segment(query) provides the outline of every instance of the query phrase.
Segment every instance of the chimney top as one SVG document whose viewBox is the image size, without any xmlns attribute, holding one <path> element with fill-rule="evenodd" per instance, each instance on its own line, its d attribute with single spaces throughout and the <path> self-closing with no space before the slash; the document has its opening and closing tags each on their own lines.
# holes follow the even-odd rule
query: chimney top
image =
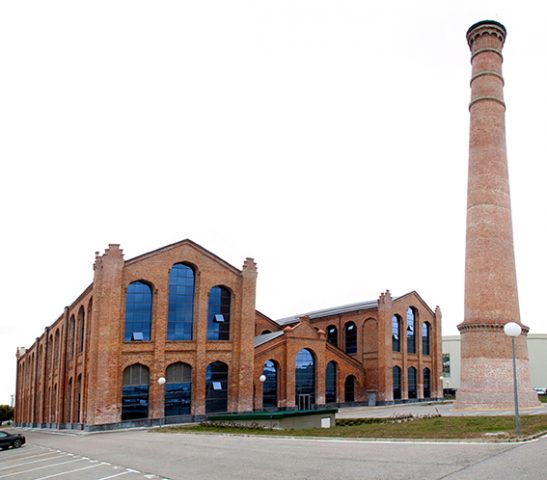
<svg viewBox="0 0 547 480">
<path fill-rule="evenodd" d="M 505 26 L 501 23 L 497 21 L 493 20 L 484 20 L 477 22 L 470 27 L 469 28 L 467 32 L 468 36 L 470 32 L 479 27 L 489 25 L 496 26 L 502 30 L 504 35 L 504 37 L 507 33 Z"/>
</svg>

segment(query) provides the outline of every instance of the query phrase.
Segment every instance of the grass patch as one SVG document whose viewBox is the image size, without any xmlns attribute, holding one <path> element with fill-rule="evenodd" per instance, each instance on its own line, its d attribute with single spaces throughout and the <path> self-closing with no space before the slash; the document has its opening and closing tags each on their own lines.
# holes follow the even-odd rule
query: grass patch
<svg viewBox="0 0 547 480">
<path fill-rule="evenodd" d="M 257 428 L 211 425 L 205 424 L 182 427 L 170 427 L 162 428 L 161 432 L 198 432 L 232 434 L 242 434 L 284 436 L 301 436 L 355 438 L 433 439 L 508 439 L 515 438 L 515 417 L 501 416 L 462 416 L 458 417 L 438 416 L 425 418 L 407 417 L 348 419 L 337 420 L 337 426 L 329 429 L 304 429 L 276 430 Z M 521 436 L 528 436 L 547 431 L 547 415 L 528 415 L 521 417 Z"/>
<path fill-rule="evenodd" d="M 547 395 L 538 395 L 538 399 L 543 403 L 547 403 Z"/>
</svg>

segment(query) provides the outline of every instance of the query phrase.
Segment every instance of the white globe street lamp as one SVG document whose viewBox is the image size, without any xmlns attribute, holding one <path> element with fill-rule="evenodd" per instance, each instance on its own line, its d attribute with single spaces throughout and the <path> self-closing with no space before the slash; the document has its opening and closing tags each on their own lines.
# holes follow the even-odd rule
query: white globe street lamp
<svg viewBox="0 0 547 480">
<path fill-rule="evenodd" d="M 266 380 L 266 376 L 263 374 L 261 374 L 259 378 L 259 381 L 263 384 Z"/>
<path fill-rule="evenodd" d="M 512 354 L 513 376 L 514 398 L 515 410 L 516 430 L 516 434 L 520 436 L 520 422 L 518 402 L 518 390 L 517 383 L 516 366 L 515 343 L 515 338 L 521 334 L 522 330 L 521 326 L 514 322 L 509 322 L 504 325 L 504 332 L 507 336 L 511 337 L 512 345 Z"/>
</svg>

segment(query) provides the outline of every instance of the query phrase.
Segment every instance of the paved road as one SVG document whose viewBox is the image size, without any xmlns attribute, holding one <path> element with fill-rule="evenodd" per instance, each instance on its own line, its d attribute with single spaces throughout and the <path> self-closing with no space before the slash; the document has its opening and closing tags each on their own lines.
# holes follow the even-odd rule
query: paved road
<svg viewBox="0 0 547 480">
<path fill-rule="evenodd" d="M 280 438 L 160 433 L 140 430 L 95 434 L 67 434 L 27 431 L 28 445 L 20 449 L 0 452 L 0 480 L 43 480 L 47 478 L 89 480 L 116 478 L 131 480 L 137 478 L 166 479 L 247 480 L 305 479 L 322 480 L 340 479 L 349 480 L 503 480 L 507 479 L 538 480 L 547 478 L 547 438 L 532 442 L 507 444 L 498 443 L 382 442 Z M 48 453 L 53 456 L 57 455 L 55 463 L 77 460 L 71 463 L 35 470 L 41 463 L 29 463 L 49 456 L 33 456 Z"/>
</svg>

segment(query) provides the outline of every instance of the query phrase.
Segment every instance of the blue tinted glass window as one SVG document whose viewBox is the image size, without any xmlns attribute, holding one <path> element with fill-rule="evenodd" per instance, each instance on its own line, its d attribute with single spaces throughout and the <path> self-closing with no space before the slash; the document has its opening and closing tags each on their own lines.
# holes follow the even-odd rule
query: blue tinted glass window
<svg viewBox="0 0 547 480">
<path fill-rule="evenodd" d="M 272 407 L 277 407 L 277 370 L 276 365 L 273 361 L 269 360 L 264 363 L 263 374 L 266 378 L 263 384 L 263 408 Z"/>
<path fill-rule="evenodd" d="M 401 399 L 401 368 L 397 366 L 393 367 L 393 396 L 394 400 L 398 400 Z"/>
<path fill-rule="evenodd" d="M 406 331 L 407 345 L 407 353 L 416 353 L 416 349 L 415 326 L 415 314 L 413 308 L 408 308 L 407 313 Z"/>
<path fill-rule="evenodd" d="M 408 369 L 408 398 L 410 399 L 417 398 L 416 372 L 416 370 L 413 366 Z"/>
<path fill-rule="evenodd" d="M 392 351 L 395 352 L 400 352 L 400 320 L 399 316 L 395 315 L 393 315 L 392 320 Z"/>
<path fill-rule="evenodd" d="M 149 377 L 148 368 L 140 364 L 136 364 L 125 368 L 123 375 L 122 398 L 122 420 L 127 420 L 143 418 L 148 418 Z"/>
<path fill-rule="evenodd" d="M 336 366 L 335 362 L 331 361 L 327 365 L 325 379 L 325 387 L 326 403 L 336 403 L 337 399 L 336 385 L 337 383 L 337 375 Z"/>
<path fill-rule="evenodd" d="M 150 340 L 151 336 L 152 306 L 152 290 L 149 285 L 141 281 L 137 281 L 129 284 L 126 293 L 126 304 L 125 327 L 124 341 L 141 340 Z"/>
<path fill-rule="evenodd" d="M 171 365 L 167 368 L 166 375 L 166 379 L 164 397 L 165 416 L 184 415 L 189 415 L 191 411 L 192 385 L 191 374 L 191 366 L 180 362 Z"/>
<path fill-rule="evenodd" d="M 430 327 L 428 323 L 427 322 L 422 325 L 422 354 L 426 355 L 430 355 Z"/>
<path fill-rule="evenodd" d="M 221 412 L 227 412 L 228 390 L 228 365 L 218 361 L 212 363 L 207 367 L 206 376 L 206 413 Z"/>
<path fill-rule="evenodd" d="M 310 405 L 315 403 L 315 371 L 314 358 L 311 352 L 307 349 L 301 349 L 297 354 L 295 364 L 295 389 L 296 405 L 306 405 L 309 399 Z"/>
<path fill-rule="evenodd" d="M 223 287 L 215 286 L 210 291 L 208 309 L 208 340 L 229 340 L 230 318 L 230 310 L 231 298 L 230 291 Z"/>
<path fill-rule="evenodd" d="M 337 327 L 333 325 L 331 325 L 327 327 L 327 342 L 335 346 L 338 346 L 338 334 Z"/>
<path fill-rule="evenodd" d="M 352 374 L 346 378 L 345 385 L 345 402 L 351 402 L 355 401 L 355 378 Z"/>
<path fill-rule="evenodd" d="M 429 368 L 425 368 L 423 371 L 423 380 L 424 398 L 430 398 L 431 396 L 431 376 Z"/>
<path fill-rule="evenodd" d="M 352 322 L 350 322 L 345 325 L 345 352 L 348 354 L 353 354 L 357 353 L 357 330 L 356 325 Z"/>
<path fill-rule="evenodd" d="M 168 327 L 167 336 L 168 340 L 192 340 L 193 336 L 194 285 L 194 272 L 191 267 L 183 264 L 174 264 L 170 272 L 168 302 Z"/>
</svg>

